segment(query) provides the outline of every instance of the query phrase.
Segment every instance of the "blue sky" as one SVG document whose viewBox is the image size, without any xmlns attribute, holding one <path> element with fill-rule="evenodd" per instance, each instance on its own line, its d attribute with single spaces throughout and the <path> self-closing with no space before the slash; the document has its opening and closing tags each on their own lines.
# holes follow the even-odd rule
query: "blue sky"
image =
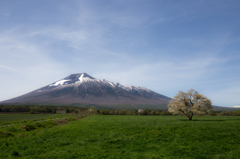
<svg viewBox="0 0 240 159">
<path fill-rule="evenodd" d="M 200 0 L 107 0 L 71 0 L 67 1 L 63 0 L 10 0 L 6 1 L 0 0 L 0 91 L 0 101 L 8 99 L 24 94 L 61 79 L 73 73 L 87 73 L 93 77 L 127 85 L 141 86 L 172 98 L 181 90 L 186 91 L 192 88 L 211 99 L 214 105 L 223 106 L 231 106 L 240 105 L 240 5 L 240 0 Z"/>
</svg>

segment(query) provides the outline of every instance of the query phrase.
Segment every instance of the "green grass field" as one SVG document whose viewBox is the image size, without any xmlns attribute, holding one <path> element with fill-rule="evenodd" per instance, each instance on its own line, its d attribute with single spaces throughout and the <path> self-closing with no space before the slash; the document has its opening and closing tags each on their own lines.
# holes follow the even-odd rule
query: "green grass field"
<svg viewBox="0 0 240 159">
<path fill-rule="evenodd" d="M 34 121 L 50 119 L 57 118 L 61 118 L 65 116 L 66 115 L 58 114 L 0 114 L 0 126 L 3 125 L 7 125 L 16 124 L 22 121 Z"/>
<path fill-rule="evenodd" d="M 0 121 L 3 122 L 9 122 L 14 121 L 25 120 L 34 119 L 32 120 L 37 119 L 43 119 L 54 118 L 62 115 L 58 114 L 0 114 Z"/>
<path fill-rule="evenodd" d="M 32 131 L 17 133 L 13 136 L 7 137 L 0 137 L 0 158 L 17 158 L 21 157 L 26 158 L 93 158 L 156 158 L 194 158 L 198 159 L 209 158 L 209 159 L 216 158 L 221 159 L 225 158 L 236 159 L 240 158 L 240 117 L 236 116 L 232 117 L 228 116 L 194 116 L 192 121 L 188 121 L 187 117 L 183 116 L 130 116 L 94 115 L 89 117 L 82 119 L 63 125 L 50 128 L 38 129 Z M 0 131 L 4 132 L 11 131 L 10 127 L 6 128 L 0 128 Z"/>
</svg>

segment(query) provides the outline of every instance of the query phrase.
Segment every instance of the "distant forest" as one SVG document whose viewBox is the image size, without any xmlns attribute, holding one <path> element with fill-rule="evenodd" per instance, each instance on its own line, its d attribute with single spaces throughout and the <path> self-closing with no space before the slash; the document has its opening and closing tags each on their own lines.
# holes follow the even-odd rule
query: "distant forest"
<svg viewBox="0 0 240 159">
<path fill-rule="evenodd" d="M 0 105 L 0 114 L 2 111 L 2 113 L 6 112 L 7 113 L 16 112 L 20 112 L 25 113 L 23 112 L 36 113 L 56 113 L 57 110 L 66 110 L 67 113 L 75 113 L 84 112 L 90 109 L 88 108 L 81 107 L 63 106 L 49 106 L 29 105 Z M 97 113 L 95 114 L 110 115 L 172 115 L 172 113 L 171 113 L 166 110 L 158 110 L 148 109 L 144 109 L 142 113 L 139 113 L 138 110 L 126 110 L 122 109 L 120 110 L 116 110 L 110 109 L 112 110 L 106 109 L 95 109 L 93 105 L 91 108 Z M 213 111 L 209 114 L 207 115 L 216 116 L 240 116 L 240 109 L 237 111 Z M 198 116 L 202 116 L 202 114 L 194 114 Z"/>
<path fill-rule="evenodd" d="M 83 111 L 89 109 L 87 108 L 73 107 L 67 106 L 63 106 L 59 107 L 55 106 L 42 106 L 36 105 L 38 106 L 34 105 L 0 105 L 0 112 L 28 112 L 32 111 L 30 112 L 41 113 L 57 113 L 55 112 L 59 109 L 68 111 L 66 112 L 68 113 L 75 112 L 77 110 Z"/>
</svg>

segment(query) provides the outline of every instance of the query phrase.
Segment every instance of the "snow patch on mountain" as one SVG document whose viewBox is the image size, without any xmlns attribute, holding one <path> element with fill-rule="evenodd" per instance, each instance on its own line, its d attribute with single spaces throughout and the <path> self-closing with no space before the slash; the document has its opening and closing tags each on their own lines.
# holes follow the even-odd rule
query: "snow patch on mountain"
<svg viewBox="0 0 240 159">
<path fill-rule="evenodd" d="M 107 82 L 114 87 L 116 86 L 111 82 Z"/>
<path fill-rule="evenodd" d="M 60 80 L 60 81 L 53 83 L 55 84 L 51 84 L 48 86 L 59 86 L 60 84 L 60 86 L 64 85 L 65 81 L 66 82 L 71 80 Z"/>
<path fill-rule="evenodd" d="M 78 90 L 78 87 L 82 84 L 86 82 L 90 82 L 99 83 L 99 84 L 114 88 L 114 89 L 119 88 L 120 88 L 128 92 L 135 92 L 133 91 L 145 92 L 152 93 L 152 91 L 148 89 L 142 87 L 130 86 L 126 86 L 119 84 L 121 83 L 116 83 L 108 81 L 104 79 L 97 79 L 92 77 L 85 73 L 80 73 L 82 74 L 73 74 L 67 77 L 52 84 L 48 85 L 48 88 L 46 89 L 39 89 L 38 92 L 47 90 L 48 89 L 53 89 L 61 87 L 64 87 L 73 86 L 75 90 Z"/>
<path fill-rule="evenodd" d="M 82 74 L 81 75 L 78 79 L 79 80 L 75 82 L 74 85 L 74 89 L 77 90 L 80 85 L 85 82 L 94 81 L 97 79 L 92 79 L 88 77 L 83 77 L 86 75 L 84 73 Z"/>
<path fill-rule="evenodd" d="M 141 91 L 152 92 L 152 91 L 143 87 L 129 86 L 118 85 L 121 87 L 121 88 L 127 91 L 134 91 L 132 90 Z"/>
<path fill-rule="evenodd" d="M 83 74 L 78 78 L 81 83 L 84 82 L 90 81 L 94 81 L 94 79 L 90 79 L 89 77 L 84 77 L 84 74 Z"/>
</svg>

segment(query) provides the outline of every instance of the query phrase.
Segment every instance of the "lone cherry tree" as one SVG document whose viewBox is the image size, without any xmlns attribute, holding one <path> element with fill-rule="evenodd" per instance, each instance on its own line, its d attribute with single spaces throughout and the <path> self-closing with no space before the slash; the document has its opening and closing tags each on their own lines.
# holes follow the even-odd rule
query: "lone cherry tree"
<svg viewBox="0 0 240 159">
<path fill-rule="evenodd" d="M 205 96 L 200 94 L 196 91 L 194 89 L 190 89 L 187 93 L 180 91 L 179 92 L 174 98 L 174 99 L 169 102 L 168 107 L 169 108 L 168 111 L 174 114 L 182 114 L 186 115 L 189 119 L 191 121 L 194 114 L 194 113 L 198 113 L 203 114 L 210 113 L 210 112 L 212 109 L 212 105 L 211 100 L 206 97 Z"/>
</svg>

